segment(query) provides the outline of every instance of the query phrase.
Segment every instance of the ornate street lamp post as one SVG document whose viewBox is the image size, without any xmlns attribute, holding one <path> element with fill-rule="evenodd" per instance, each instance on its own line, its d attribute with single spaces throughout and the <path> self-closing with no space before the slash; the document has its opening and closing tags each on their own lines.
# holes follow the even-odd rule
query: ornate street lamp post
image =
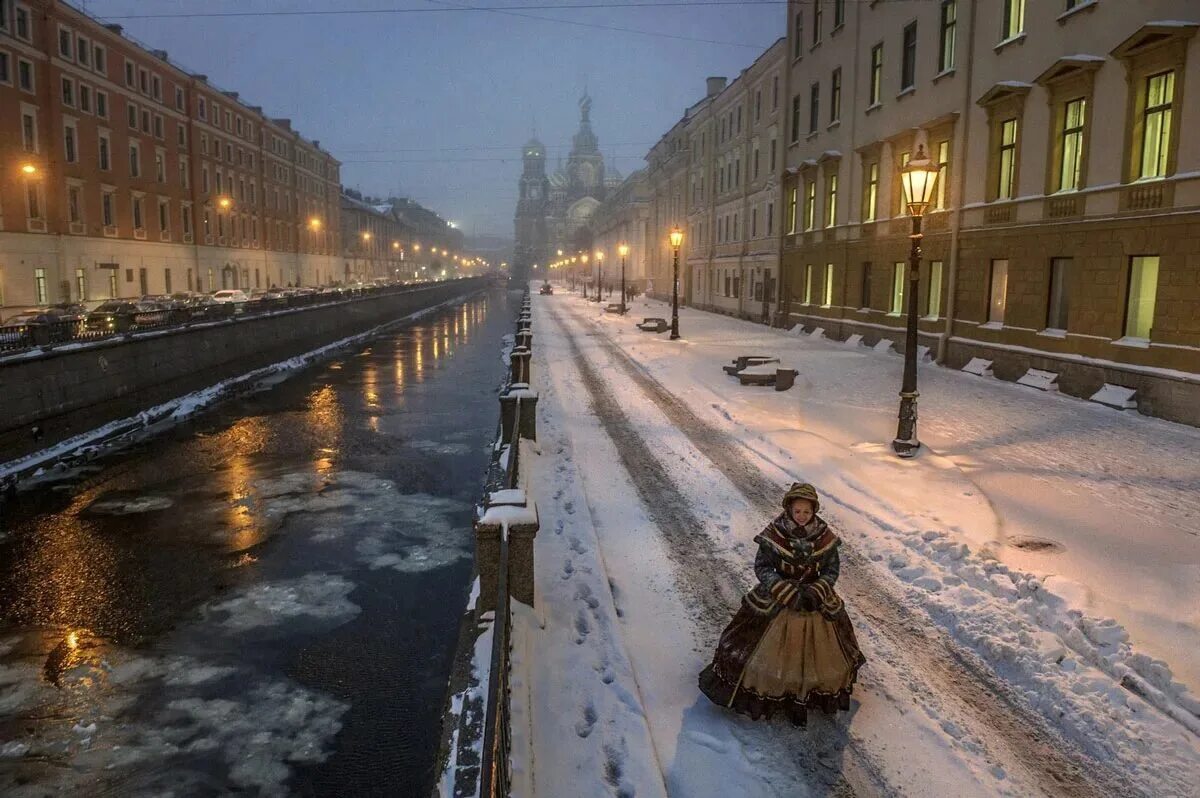
<svg viewBox="0 0 1200 798">
<path fill-rule="evenodd" d="M 678 319 L 679 260 L 679 252 L 683 239 L 683 231 L 676 225 L 669 234 L 670 241 L 673 251 L 673 280 L 672 303 L 672 314 L 670 340 L 680 339 Z"/>
<path fill-rule="evenodd" d="M 601 250 L 597 250 L 594 255 L 597 268 L 597 278 L 595 302 L 600 303 L 602 300 L 602 294 L 603 276 L 602 265 L 604 254 Z"/>
<path fill-rule="evenodd" d="M 919 272 L 921 256 L 922 218 L 931 201 L 939 173 L 938 166 L 929 159 L 923 145 L 919 145 L 915 156 L 901 169 L 900 176 L 912 226 L 909 268 L 905 356 L 897 434 L 892 444 L 895 452 L 902 457 L 912 457 L 920 446 L 916 431 L 918 390 L 917 385 L 918 305 Z"/>
<path fill-rule="evenodd" d="M 621 285 L 620 312 L 623 316 L 627 312 L 626 303 L 626 287 L 625 276 L 626 260 L 629 250 L 628 244 L 622 243 L 618 247 L 618 252 L 621 259 Z"/>
<path fill-rule="evenodd" d="M 579 256 L 581 262 L 584 275 L 587 275 L 588 254 L 584 253 Z M 583 279 L 583 299 L 587 301 L 588 297 L 587 282 Z"/>
</svg>

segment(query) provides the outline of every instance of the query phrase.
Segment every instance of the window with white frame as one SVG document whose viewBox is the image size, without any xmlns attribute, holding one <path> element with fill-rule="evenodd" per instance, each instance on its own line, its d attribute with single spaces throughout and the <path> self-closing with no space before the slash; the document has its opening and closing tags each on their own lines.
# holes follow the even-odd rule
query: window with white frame
<svg viewBox="0 0 1200 798">
<path fill-rule="evenodd" d="M 78 106 L 80 111 L 86 113 L 91 113 L 92 109 L 92 92 L 91 87 L 81 83 L 78 87 Z"/>
<path fill-rule="evenodd" d="M 106 76 L 107 70 L 107 50 L 103 45 L 95 44 L 93 47 L 93 68 L 95 72 Z"/>
<path fill-rule="evenodd" d="M 1159 178 L 1167 175 L 1170 147 L 1170 140 L 1175 89 L 1175 71 L 1171 70 L 1148 76 L 1145 83 L 1145 106 L 1143 111 L 1140 168 L 1139 178 Z"/>
<path fill-rule="evenodd" d="M 30 93 L 35 93 L 36 89 L 35 72 L 34 64 L 29 60 L 22 58 L 18 58 L 17 63 L 17 69 L 18 87 L 23 91 Z"/>
<path fill-rule="evenodd" d="M 828 228 L 836 226 L 837 214 L 838 174 L 835 172 L 826 176 L 826 212 L 825 227 Z"/>
<path fill-rule="evenodd" d="M 996 199 L 1011 199 L 1015 196 L 1016 180 L 1016 158 L 1018 138 L 1018 120 L 1014 118 L 1002 121 L 1000 125 L 997 158 L 998 167 L 997 172 Z"/>
<path fill-rule="evenodd" d="M 124 61 L 124 69 L 125 87 L 132 89 L 136 89 L 136 69 L 134 63 L 127 58 Z"/>
<path fill-rule="evenodd" d="M 29 8 L 22 5 L 16 4 L 14 14 L 15 30 L 14 32 L 16 37 L 28 43 L 32 43 L 33 39 L 32 18 L 32 14 Z"/>
<path fill-rule="evenodd" d="M 30 108 L 23 108 L 21 115 L 22 142 L 25 152 L 39 152 L 39 146 L 37 118 L 35 111 Z"/>
<path fill-rule="evenodd" d="M 79 36 L 76 40 L 76 60 L 81 66 L 90 67 L 91 61 L 91 48 L 90 43 L 86 38 Z"/>
<path fill-rule="evenodd" d="M 78 130 L 74 120 L 64 120 L 64 149 L 65 161 L 68 163 L 78 163 Z"/>
<path fill-rule="evenodd" d="M 81 185 L 72 183 L 67 185 L 67 191 L 68 221 L 72 224 L 78 225 L 83 223 L 83 210 L 82 193 L 83 189 Z"/>
<path fill-rule="evenodd" d="M 115 227 L 116 212 L 115 205 L 115 192 L 110 189 L 102 189 L 101 198 L 102 224 L 106 227 Z"/>
<path fill-rule="evenodd" d="M 134 193 L 131 198 L 132 217 L 134 229 L 138 231 L 144 231 L 145 227 L 144 210 L 144 195 Z"/>
<path fill-rule="evenodd" d="M 877 160 L 866 165 L 863 217 L 864 222 L 872 222 L 876 220 L 878 199 L 879 179 L 879 164 Z"/>
<path fill-rule="evenodd" d="M 111 140 L 109 131 L 100 131 L 98 134 L 98 168 L 102 171 L 111 171 Z"/>
<path fill-rule="evenodd" d="M 1086 98 L 1077 98 L 1064 103 L 1062 114 L 1062 127 L 1059 135 L 1060 141 L 1060 162 L 1057 177 L 1056 191 L 1073 191 L 1082 187 L 1082 169 L 1084 145 L 1084 133 L 1086 109 Z"/>
<path fill-rule="evenodd" d="M 74 61 L 74 34 L 72 30 L 63 26 L 59 26 L 58 31 L 58 42 L 59 56 L 64 59 L 70 61 Z"/>
<path fill-rule="evenodd" d="M 941 0 L 938 69 L 939 73 L 944 73 L 953 69 L 955 65 L 957 0 Z"/>
<path fill-rule="evenodd" d="M 97 89 L 96 92 L 96 115 L 101 118 L 108 119 L 108 97 L 107 92 Z"/>
<path fill-rule="evenodd" d="M 141 176 L 140 162 L 140 142 L 132 141 L 129 145 L 129 163 L 130 177 L 137 178 Z"/>
</svg>

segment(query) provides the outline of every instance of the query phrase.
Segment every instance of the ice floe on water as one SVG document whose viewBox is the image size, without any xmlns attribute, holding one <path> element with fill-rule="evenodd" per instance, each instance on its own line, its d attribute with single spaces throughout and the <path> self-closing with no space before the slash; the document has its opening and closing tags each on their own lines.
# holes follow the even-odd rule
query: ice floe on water
<svg viewBox="0 0 1200 798">
<path fill-rule="evenodd" d="M 27 687 L 20 700 L 4 709 L 0 735 L 0 756 L 7 764 L 0 771 L 0 792 L 7 796 L 62 794 L 182 795 L 245 792 L 265 796 L 286 795 L 294 765 L 323 762 L 330 754 L 347 705 L 285 679 L 184 655 L 138 653 L 112 646 L 98 638 L 70 633 L 56 646 L 53 639 L 32 633 L 1 665 L 7 677 L 1 685 L 7 697 L 14 682 Z M 40 677 L 57 651 L 74 640 L 57 684 Z"/>
<path fill-rule="evenodd" d="M 130 515 L 164 510 L 174 506 L 174 501 L 170 497 L 150 495 L 128 496 L 123 497 L 110 495 L 94 502 L 86 508 L 85 512 L 94 515 Z"/>
<path fill-rule="evenodd" d="M 468 454 L 472 451 L 472 447 L 466 443 L 456 442 L 443 442 L 428 440 L 418 440 L 407 443 L 410 447 L 430 454 L 449 455 L 463 455 Z"/>
<path fill-rule="evenodd" d="M 343 577 L 333 574 L 311 573 L 296 579 L 250 585 L 235 595 L 206 605 L 202 612 L 207 618 L 216 618 L 223 628 L 238 632 L 265 627 L 284 625 L 302 618 L 337 625 L 355 616 L 360 608 L 347 599 L 355 585 Z"/>
</svg>

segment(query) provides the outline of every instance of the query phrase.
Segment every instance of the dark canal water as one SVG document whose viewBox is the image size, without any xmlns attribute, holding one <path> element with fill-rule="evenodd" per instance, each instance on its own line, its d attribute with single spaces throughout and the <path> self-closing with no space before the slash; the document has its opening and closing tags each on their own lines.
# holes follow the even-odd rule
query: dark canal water
<svg viewBox="0 0 1200 798">
<path fill-rule="evenodd" d="M 460 617 L 469 591 L 472 508 L 480 493 L 498 412 L 496 390 L 505 368 L 499 353 L 516 311 L 501 291 L 439 311 L 272 388 L 225 404 L 197 420 L 92 465 L 62 482 L 24 494 L 7 510 L 0 538 L 0 793 L 7 797 L 54 795 L 222 795 L 425 796 L 433 784 L 441 707 Z"/>
</svg>

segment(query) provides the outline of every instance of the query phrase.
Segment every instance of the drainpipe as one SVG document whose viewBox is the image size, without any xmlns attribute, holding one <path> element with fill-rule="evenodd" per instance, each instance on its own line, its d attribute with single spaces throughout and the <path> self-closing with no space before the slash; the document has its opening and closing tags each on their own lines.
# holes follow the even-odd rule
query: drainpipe
<svg viewBox="0 0 1200 798">
<path fill-rule="evenodd" d="M 955 204 L 955 210 L 952 217 L 947 289 L 947 306 L 944 331 L 938 341 L 936 363 L 943 365 L 947 356 L 949 339 L 953 332 L 953 322 L 956 311 L 956 301 L 960 232 L 962 224 L 966 177 L 966 143 L 969 139 L 971 96 L 973 76 L 973 57 L 976 21 L 979 8 L 972 3 L 968 28 L 968 50 L 966 54 L 963 96 L 963 122 L 955 149 L 956 173 L 955 190 L 950 198 Z"/>
</svg>

